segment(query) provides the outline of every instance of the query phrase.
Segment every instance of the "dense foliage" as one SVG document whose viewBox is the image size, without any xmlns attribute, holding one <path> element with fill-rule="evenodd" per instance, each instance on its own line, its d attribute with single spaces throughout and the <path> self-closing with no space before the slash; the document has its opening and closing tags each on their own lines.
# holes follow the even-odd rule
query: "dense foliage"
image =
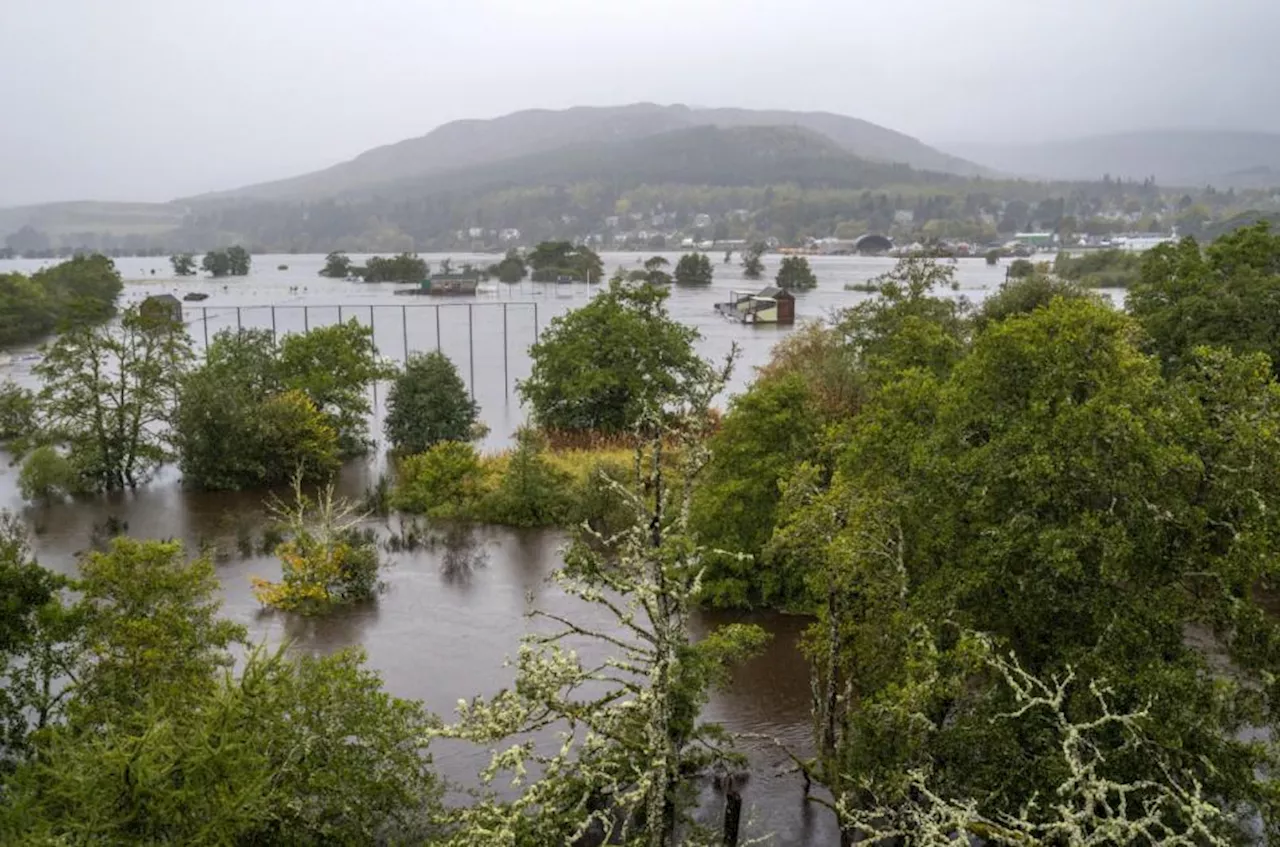
<svg viewBox="0 0 1280 847">
<path fill-rule="evenodd" d="M 512 284 L 522 281 L 528 274 L 528 269 L 525 261 L 517 250 L 513 249 L 508 250 L 504 258 L 489 269 L 490 274 L 497 277 L 500 282 Z"/>
<path fill-rule="evenodd" d="M 314 501 L 303 492 L 301 477 L 295 477 L 292 503 L 276 503 L 273 509 L 275 520 L 289 535 L 274 550 L 281 563 L 282 577 L 277 583 L 257 577 L 252 579 L 254 595 L 263 605 L 307 615 L 325 614 L 338 605 L 371 600 L 379 588 L 378 573 L 382 563 L 377 546 L 373 539 L 359 531 L 360 516 L 350 504 L 335 497 L 332 487 L 325 489 Z"/>
<path fill-rule="evenodd" d="M 326 257 L 324 267 L 318 272 L 320 276 L 335 279 L 345 279 L 353 273 L 353 263 L 346 253 L 341 251 L 332 251 Z"/>
<path fill-rule="evenodd" d="M 180 253 L 170 256 L 170 261 L 174 275 L 182 277 L 195 275 L 197 270 L 193 254 L 187 253 Z"/>
<path fill-rule="evenodd" d="M 1140 268 L 1143 262 L 1143 256 L 1137 252 L 1118 249 L 1092 251 L 1078 256 L 1072 256 L 1064 252 L 1058 254 L 1052 266 L 1053 273 L 1057 276 L 1089 288 L 1128 288 L 1138 277 Z"/>
<path fill-rule="evenodd" d="M 403 370 L 397 375 L 388 394 L 384 430 L 392 448 L 404 454 L 421 453 L 440 441 L 466 441 L 470 439 L 477 421 L 479 407 L 471 396 L 452 362 L 439 351 L 412 355 Z"/>
<path fill-rule="evenodd" d="M 174 420 L 174 439 L 186 483 L 208 489 L 240 489 L 282 484 L 300 472 L 307 481 L 324 480 L 335 470 L 342 454 L 360 451 L 364 445 L 369 402 L 366 391 L 371 381 L 387 374 L 376 358 L 370 331 L 354 321 L 284 337 L 278 345 L 267 330 L 222 331 L 211 342 L 203 363 L 182 380 Z"/>
<path fill-rule="evenodd" d="M 82 561 L 75 601 L 60 592 L 65 582 L 32 562 L 17 525 L 7 517 L 0 526 L 0 593 L 7 610 L 0 622 L 0 706 L 5 732 L 0 738 L 0 841 L 17 844 L 271 844 L 372 843 L 385 839 L 423 844 L 440 826 L 439 786 L 422 751 L 433 724 L 419 705 L 388 696 L 358 653 L 346 652 L 320 659 L 254 650 L 232 675 L 230 647 L 244 647 L 244 628 L 219 616 L 213 565 L 205 558 L 186 563 L 179 544 L 117 539 L 106 552 L 92 554 Z"/>
<path fill-rule="evenodd" d="M 1280 294 L 1280 234 L 1272 234 L 1265 223 L 1235 231 L 1204 248 L 1188 237 L 1175 245 L 1161 245 L 1146 255 L 1138 280 L 1132 284 L 1126 305 L 1146 330 L 1156 352 L 1168 368 L 1176 370 L 1188 366 L 1200 344 L 1224 347 L 1239 353 L 1259 352 L 1266 354 L 1274 370 L 1280 374 L 1280 335 L 1275 304 Z"/>
<path fill-rule="evenodd" d="M 40 339 L 58 328 L 84 325 L 102 320 L 114 314 L 116 300 L 123 286 L 119 274 L 111 260 L 101 255 L 79 256 L 27 276 L 18 273 L 0 274 L 0 348 Z"/>
<path fill-rule="evenodd" d="M 231 276 L 248 276 L 251 265 L 251 256 L 245 248 L 238 245 L 225 249 L 211 250 L 203 257 L 201 268 L 216 278 Z"/>
<path fill-rule="evenodd" d="M 415 254 L 402 253 L 394 257 L 388 258 L 375 256 L 370 258 L 363 267 L 352 267 L 348 266 L 348 270 L 357 274 L 367 283 L 387 282 L 419 283 L 426 279 L 429 265 Z"/>
<path fill-rule="evenodd" d="M 180 382 L 193 354 L 185 328 L 165 312 L 130 307 L 118 324 L 107 326 L 78 325 L 61 334 L 50 344 L 35 371 L 43 381 L 40 399 L 44 430 L 40 440 L 64 446 L 84 490 L 107 491 L 136 486 L 171 456 L 169 424 Z"/>
<path fill-rule="evenodd" d="M 1148 832 L 1157 842 L 1222 843 L 1237 836 L 1236 808 L 1254 809 L 1271 830 L 1278 818 L 1264 777 L 1270 753 L 1246 740 L 1246 727 L 1274 725 L 1279 631 L 1258 591 L 1273 581 L 1279 490 L 1267 469 L 1280 460 L 1280 391 L 1266 357 L 1251 351 L 1249 321 L 1216 325 L 1218 348 L 1173 345 L 1157 332 L 1169 369 L 1143 351 L 1146 335 L 1135 320 L 1068 283 L 1035 274 L 1008 284 L 978 313 L 935 291 L 948 282 L 946 270 L 916 260 L 881 281 L 879 295 L 803 337 L 804 367 L 771 367 L 731 409 L 714 444 L 720 452 L 695 496 L 694 519 L 702 537 L 757 556 L 753 564 L 715 562 L 703 582 L 706 599 L 734 605 L 782 605 L 818 615 L 807 645 L 815 667 L 815 756 L 803 760 L 805 773 L 831 790 L 846 838 L 884 838 L 916 828 L 956 826 L 1010 844 L 1027 837 L 1090 844 L 1110 815 L 1116 832 Z M 1200 252 L 1188 244 L 1152 253 L 1142 271 L 1156 289 L 1161 267 L 1214 268 L 1218 285 L 1265 279 L 1269 242 L 1253 231 Z M 1086 783 L 1108 798 L 1108 812 L 1074 803 Z M 1155 302 L 1172 311 L 1190 306 L 1170 286 Z M 1062 806 L 1029 805 L 1036 796 L 1066 798 Z M 1138 299 L 1135 313 L 1163 317 Z"/>
<path fill-rule="evenodd" d="M 676 265 L 674 276 L 675 284 L 685 286 L 703 286 L 711 284 L 714 272 L 709 256 L 704 253 L 689 253 L 681 256 Z"/>
<path fill-rule="evenodd" d="M 599 256 L 590 248 L 567 241 L 541 242 L 524 258 L 533 280 L 555 282 L 562 278 L 588 282 L 600 282 L 603 278 L 603 264 Z"/>
<path fill-rule="evenodd" d="M 643 407 L 660 406 L 681 394 L 690 383 L 704 376 L 704 364 L 692 350 L 698 332 L 669 318 L 664 305 L 668 291 L 648 284 L 614 283 L 584 306 L 554 319 L 530 350 L 532 365 L 530 376 L 518 384 L 518 390 L 538 425 L 552 430 L 590 430 L 609 433 L 626 432 L 634 426 Z"/>
<path fill-rule="evenodd" d="M 807 258 L 802 256 L 787 256 L 782 259 L 775 281 L 778 287 L 788 290 L 807 290 L 817 286 L 817 279 L 810 266 Z"/>
</svg>

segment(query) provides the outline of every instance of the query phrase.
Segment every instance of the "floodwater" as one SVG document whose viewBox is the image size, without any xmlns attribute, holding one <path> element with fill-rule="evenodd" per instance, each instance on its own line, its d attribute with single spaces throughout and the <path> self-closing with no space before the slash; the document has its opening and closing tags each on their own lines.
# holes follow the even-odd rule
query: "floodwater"
<svg viewBox="0 0 1280 847">
<path fill-rule="evenodd" d="M 600 622 L 545 579 L 561 562 L 562 534 L 490 527 L 454 528 L 428 549 L 390 555 L 386 590 L 376 602 L 315 621 L 262 611 L 250 595 L 249 576 L 279 577 L 279 565 L 272 557 L 238 553 L 235 526 L 264 521 L 264 493 L 214 494 L 185 491 L 175 470 L 167 469 L 139 491 L 44 508 L 24 507 L 16 490 L 17 469 L 0 466 L 0 507 L 21 513 L 35 532 L 35 545 L 42 564 L 73 572 L 76 553 L 88 547 L 95 527 L 114 516 L 137 538 L 180 538 L 190 549 L 217 544 L 225 614 L 249 626 L 253 638 L 322 653 L 354 645 L 362 648 L 393 694 L 416 699 L 447 718 L 460 698 L 493 694 L 512 680 L 504 663 L 532 625 L 525 616 L 532 606 Z M 211 295 L 202 303 L 187 303 L 185 318 L 198 347 L 220 329 L 237 326 L 273 327 L 282 333 L 354 318 L 373 325 L 380 353 L 399 360 L 408 352 L 439 348 L 451 357 L 472 388 L 491 431 L 486 447 L 504 446 L 523 418 L 513 384 L 528 374 L 527 347 L 550 319 L 586 302 L 597 286 L 490 283 L 474 298 L 396 297 L 397 285 L 330 281 L 317 276 L 324 257 L 312 255 L 254 256 L 251 276 L 236 280 L 171 279 L 167 259 L 117 259 L 126 280 L 125 302 L 134 302 L 155 293 L 201 291 Z M 714 696 L 706 715 L 737 732 L 770 737 L 803 751 L 809 736 L 809 677 L 796 643 L 807 621 L 777 614 L 742 616 L 702 613 L 694 619 L 696 630 L 735 620 L 758 622 L 774 635 L 766 651 L 737 670 L 728 689 Z M 742 743 L 751 760 L 751 777 L 744 792 L 746 835 L 776 834 L 771 843 L 785 845 L 838 844 L 830 813 L 803 801 L 800 781 L 788 768 L 788 758 L 770 742 L 752 738 Z M 720 319 L 711 308 L 734 290 L 755 290 L 766 283 L 744 281 L 737 265 L 719 266 L 711 289 L 674 289 L 668 305 L 674 317 L 699 329 L 703 355 L 723 356 L 735 341 L 743 351 L 730 392 L 741 390 L 787 328 L 743 326 Z M 797 316 L 806 321 L 858 302 L 869 295 L 842 290 L 845 283 L 865 281 L 891 268 L 894 260 L 857 257 L 812 257 L 819 288 L 797 294 Z M 437 746 L 435 764 L 446 777 L 470 783 L 487 758 L 485 751 L 454 744 Z M 970 258 L 955 264 L 961 295 L 977 301 L 1002 282 L 1004 270 Z M 340 483 L 341 492 L 357 498 L 378 471 L 378 460 L 345 468 Z M 16 350 L 12 361 L 0 368 L 0 376 L 30 383 L 33 353 Z M 637 266 L 648 254 L 604 254 L 607 269 Z M 30 272 L 46 262 L 0 260 L 0 272 Z M 453 254 L 454 264 L 495 262 L 495 257 Z M 718 814 L 717 798 L 708 791 L 706 815 Z M 399 519 L 393 517 L 382 532 L 397 532 Z M 444 256 L 426 256 L 434 268 Z M 380 409 L 372 426 L 380 432 Z"/>
</svg>

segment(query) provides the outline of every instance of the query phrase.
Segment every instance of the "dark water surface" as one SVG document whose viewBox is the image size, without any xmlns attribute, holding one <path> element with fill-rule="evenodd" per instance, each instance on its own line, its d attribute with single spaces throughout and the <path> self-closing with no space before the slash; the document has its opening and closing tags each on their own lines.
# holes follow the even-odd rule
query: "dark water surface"
<svg viewBox="0 0 1280 847">
<path fill-rule="evenodd" d="M 349 646 L 361 646 L 394 695 L 419 699 L 447 719 L 459 699 L 492 694 L 512 680 L 504 663 L 529 627 L 527 594 L 538 607 L 569 616 L 591 614 L 544 580 L 561 562 L 562 534 L 483 527 L 455 531 L 429 549 L 393 555 L 380 601 L 317 620 L 263 612 L 250 594 L 249 576 L 279 577 L 279 564 L 271 557 L 236 553 L 235 525 L 264 521 L 263 493 L 211 494 L 183 490 L 178 473 L 169 467 L 140 491 L 40 509 L 24 507 L 16 490 L 17 468 L 0 466 L 0 507 L 21 513 L 37 533 L 35 545 L 44 565 L 70 573 L 77 553 L 87 547 L 94 528 L 112 516 L 127 523 L 127 534 L 143 538 L 181 538 L 191 549 L 212 542 L 225 552 L 218 563 L 227 615 L 249 626 L 253 637 L 273 644 L 289 638 L 301 649 L 322 653 Z M 322 256 L 255 256 L 252 276 L 230 282 L 170 279 L 167 260 L 123 258 L 116 263 L 129 282 L 123 299 L 132 303 L 154 293 L 200 291 L 211 294 L 203 304 L 185 304 L 190 333 L 201 347 L 207 319 L 209 334 L 235 325 L 271 327 L 286 333 L 354 317 L 373 324 L 380 352 L 393 358 L 440 345 L 470 382 L 491 430 L 485 446 L 503 446 L 523 417 L 512 385 L 528 374 L 527 347 L 551 318 L 585 302 L 595 286 L 491 283 L 475 298 L 409 298 L 394 296 L 395 285 L 350 283 L 319 278 Z M 714 697 L 707 714 L 736 732 L 768 735 L 803 750 L 809 736 L 809 676 L 796 643 L 806 621 L 773 613 L 749 617 L 702 613 L 695 621 L 697 630 L 740 619 L 759 623 L 774 635 L 766 651 L 737 670 L 730 688 Z M 786 757 L 769 743 L 751 739 L 743 744 L 752 761 L 752 776 L 745 793 L 749 834 L 775 833 L 774 845 L 836 844 L 839 840 L 829 813 L 803 804 L 800 781 L 788 772 Z M 737 341 L 743 352 L 731 391 L 740 391 L 786 328 L 742 326 L 720 320 L 711 309 L 733 289 L 753 290 L 766 284 L 741 281 L 738 266 L 718 266 L 711 289 L 675 289 L 669 302 L 672 316 L 701 330 L 703 354 L 721 357 Z M 867 295 L 841 290 L 846 282 L 864 281 L 892 267 L 894 260 L 856 257 L 812 257 L 820 288 L 797 294 L 797 315 L 804 321 L 865 299 Z M 436 766 L 448 777 L 468 783 L 488 759 L 485 750 L 442 744 L 435 749 Z M 961 295 L 979 301 L 1003 279 L 1003 267 L 987 267 L 982 260 L 963 260 L 956 265 Z M 380 468 L 376 460 L 344 470 L 340 489 L 358 497 Z M 30 382 L 34 353 L 19 351 L 0 368 L 0 377 Z M 645 255 L 605 254 L 606 268 L 637 265 Z M 0 261 L 0 272 L 36 270 L 44 261 Z M 496 257 L 453 254 L 454 266 L 468 260 L 488 264 Z M 420 304 L 442 305 L 438 335 L 434 310 Z M 380 436 L 381 408 L 372 427 Z M 384 532 L 399 528 L 393 517 Z M 772 273 L 779 258 L 768 257 Z"/>
</svg>

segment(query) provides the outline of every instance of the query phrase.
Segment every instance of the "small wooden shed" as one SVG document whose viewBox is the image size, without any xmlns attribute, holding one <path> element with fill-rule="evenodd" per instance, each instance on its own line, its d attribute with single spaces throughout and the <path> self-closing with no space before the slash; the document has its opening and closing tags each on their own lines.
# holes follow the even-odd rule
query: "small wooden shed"
<svg viewBox="0 0 1280 847">
<path fill-rule="evenodd" d="M 142 315 L 149 318 L 159 318 L 166 317 L 179 324 L 183 322 L 183 309 L 182 302 L 173 294 L 150 295 L 141 303 L 139 310 Z"/>
</svg>

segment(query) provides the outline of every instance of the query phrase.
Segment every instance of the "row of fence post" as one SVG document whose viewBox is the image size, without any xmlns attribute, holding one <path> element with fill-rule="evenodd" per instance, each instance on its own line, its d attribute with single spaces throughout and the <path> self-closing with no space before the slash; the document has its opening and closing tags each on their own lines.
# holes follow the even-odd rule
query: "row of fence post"
<svg viewBox="0 0 1280 847">
<path fill-rule="evenodd" d="M 441 303 L 435 304 L 369 305 L 369 328 L 376 335 L 376 308 L 401 310 L 402 345 L 403 355 L 407 362 L 410 352 L 407 314 L 410 308 L 429 308 L 435 310 L 435 339 L 437 352 L 442 352 L 442 334 L 441 309 L 466 305 L 467 311 L 469 384 L 471 396 L 475 398 L 475 368 L 474 313 L 475 307 L 490 308 L 501 306 L 502 316 L 502 346 L 504 395 L 510 394 L 509 329 L 508 313 L 510 305 L 531 306 L 533 315 L 533 341 L 537 339 L 540 329 L 539 303 L 535 301 L 509 301 L 498 303 Z M 344 321 L 347 309 L 356 307 L 339 305 L 333 306 L 303 304 L 279 306 L 274 304 L 269 306 L 235 306 L 235 327 L 238 333 L 244 329 L 244 309 L 269 309 L 272 338 L 277 341 L 279 335 L 277 309 L 301 309 L 303 313 L 303 332 L 310 332 L 310 309 L 337 309 L 339 323 Z M 204 350 L 208 349 L 210 342 L 209 332 L 210 312 L 214 312 L 213 318 L 217 321 L 219 309 L 227 308 L 200 306 L 203 328 Z"/>
</svg>

